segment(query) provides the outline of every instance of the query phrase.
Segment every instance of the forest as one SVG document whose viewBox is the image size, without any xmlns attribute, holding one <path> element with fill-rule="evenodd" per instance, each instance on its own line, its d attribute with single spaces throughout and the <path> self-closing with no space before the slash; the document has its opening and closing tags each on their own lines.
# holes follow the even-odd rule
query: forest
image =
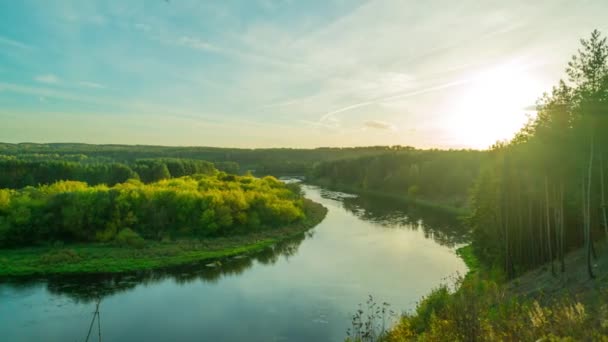
<svg viewBox="0 0 608 342">
<path fill-rule="evenodd" d="M 47 144 L 27 143 L 12 144 L 6 143 L 0 143 L 0 155 L 12 156 L 20 159 L 57 160 L 93 162 L 115 162 L 129 165 L 140 159 L 179 159 L 202 160 L 212 162 L 218 169 L 231 173 L 250 171 L 258 175 L 303 175 L 310 171 L 316 162 L 326 161 L 381 154 L 389 151 L 413 149 L 412 147 L 400 146 L 380 146 L 358 147 L 329 147 L 310 149 L 277 148 L 257 149 L 224 148 L 216 147 L 180 147 L 133 145 L 98 145 L 74 143 L 51 143 Z"/>
<path fill-rule="evenodd" d="M 200 174 L 145 184 L 135 179 L 112 186 L 102 185 L 90 186 L 80 181 L 60 181 L 52 184 L 15 190 L 0 189 L 0 247 L 14 247 L 47 244 L 51 242 L 110 242 L 123 239 L 130 240 L 136 244 L 142 239 L 159 240 L 181 237 L 198 237 L 223 236 L 261 231 L 288 225 L 305 218 L 302 195 L 296 184 L 287 185 L 270 176 L 259 179 L 249 176 L 235 176 L 220 172 L 212 175 Z"/>
<path fill-rule="evenodd" d="M 370 191 L 402 195 L 414 200 L 423 199 L 435 203 L 439 203 L 458 208 L 466 208 L 468 203 L 469 191 L 478 176 L 481 164 L 487 159 L 487 152 L 471 150 L 429 150 L 403 149 L 373 156 L 369 156 L 317 163 L 309 175 L 309 181 L 327 186 L 344 187 L 357 191 Z"/>
<path fill-rule="evenodd" d="M 473 247 L 478 257 L 488 265 L 500 267 L 509 278 L 529 269 L 549 262 L 552 273 L 565 272 L 564 257 L 569 250 L 582 246 L 586 249 L 588 276 L 593 277 L 592 260 L 597 257 L 594 244 L 602 235 L 608 238 L 608 226 L 606 200 L 606 165 L 608 117 L 608 44 L 598 31 L 594 31 L 588 39 L 581 40 L 581 47 L 568 64 L 566 71 L 567 79 L 560 82 L 539 100 L 537 107 L 538 114 L 509 143 L 497 143 L 490 151 L 489 163 L 484 164 L 472 192 L 470 223 L 473 233 Z"/>
<path fill-rule="evenodd" d="M 137 159 L 130 163 L 122 163 L 106 158 L 91 158 L 81 155 L 22 155 L 16 156 L 0 155 L 0 188 L 12 188 L 16 189 L 28 186 L 47 185 L 62 180 L 75 180 L 85 182 L 91 185 L 106 184 L 111 186 L 132 179 L 138 179 L 145 183 L 155 182 L 164 179 L 175 178 L 197 174 L 213 174 L 219 170 L 233 174 L 238 173 L 238 164 L 231 162 L 222 162 L 215 164 L 201 160 L 170 158 Z"/>
</svg>

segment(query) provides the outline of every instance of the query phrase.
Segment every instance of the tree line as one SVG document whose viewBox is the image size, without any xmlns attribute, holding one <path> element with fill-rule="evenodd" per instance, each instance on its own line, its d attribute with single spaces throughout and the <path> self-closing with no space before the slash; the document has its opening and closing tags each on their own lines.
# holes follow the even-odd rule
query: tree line
<svg viewBox="0 0 608 342">
<path fill-rule="evenodd" d="M 49 184 L 62 180 L 75 180 L 85 182 L 91 185 L 105 184 L 111 186 L 132 179 L 138 179 L 145 183 L 150 183 L 164 179 L 175 178 L 197 174 L 213 174 L 217 172 L 216 165 L 206 161 L 171 158 L 145 159 L 136 160 L 132 163 L 126 164 L 105 159 L 92 161 L 87 158 L 77 161 L 73 158 L 68 157 L 64 159 L 60 158 L 27 158 L 0 155 L 0 188 L 11 188 L 15 189 L 44 184 Z M 219 165 L 226 171 L 230 173 L 238 173 L 238 165 Z"/>
<path fill-rule="evenodd" d="M 163 180 L 149 184 L 133 179 L 113 186 L 101 185 L 91 186 L 79 181 L 61 181 L 48 185 L 18 189 L 0 189 L 0 247 L 18 247 L 55 242 L 109 242 L 125 235 L 159 240 L 164 238 L 220 236 L 275 228 L 305 219 L 304 200 L 297 184 L 287 185 L 270 176 L 262 178 L 230 175 L 220 172 L 212 175 L 199 175 Z"/>
<path fill-rule="evenodd" d="M 608 150 L 608 82 L 608 47 L 606 39 L 596 29 L 588 39 L 581 40 L 581 46 L 566 67 L 567 79 L 561 81 L 538 101 L 537 114 L 510 142 L 497 144 L 491 149 L 489 162 L 485 164 L 472 193 L 472 214 L 469 221 L 473 229 L 473 247 L 478 257 L 488 265 L 500 268 L 510 277 L 536 266 L 549 262 L 553 273 L 565 272 L 564 255 L 570 250 L 584 245 L 587 258 L 587 271 L 590 277 L 594 277 L 592 261 L 597 255 L 593 242 L 604 235 L 608 238 L 608 227 L 606 201 L 606 154 Z"/>
<path fill-rule="evenodd" d="M 74 143 L 53 143 L 47 144 L 25 143 L 16 144 L 0 143 L 0 154 L 19 157 L 24 156 L 42 158 L 46 156 L 53 156 L 61 158 L 79 158 L 83 160 L 111 161 L 130 165 L 138 159 L 151 159 L 176 158 L 211 161 L 219 169 L 231 173 L 236 173 L 223 167 L 238 165 L 241 172 L 249 171 L 258 175 L 303 175 L 310 171 L 317 162 L 376 155 L 392 151 L 413 149 L 406 146 L 375 146 L 344 148 L 331 148 L 327 147 L 311 149 L 274 148 L 249 149 L 233 148 L 201 147 L 185 147 L 130 145 L 98 145 Z"/>
<path fill-rule="evenodd" d="M 419 197 L 440 202 L 448 202 L 455 206 L 461 207 L 466 205 L 469 190 L 478 175 L 481 164 L 488 152 L 469 150 L 452 150 L 448 151 L 407 149 L 384 153 L 379 155 L 325 162 L 317 164 L 310 174 L 310 179 L 317 183 L 328 185 L 352 187 L 357 189 L 378 191 L 406 195 L 413 198 Z"/>
</svg>

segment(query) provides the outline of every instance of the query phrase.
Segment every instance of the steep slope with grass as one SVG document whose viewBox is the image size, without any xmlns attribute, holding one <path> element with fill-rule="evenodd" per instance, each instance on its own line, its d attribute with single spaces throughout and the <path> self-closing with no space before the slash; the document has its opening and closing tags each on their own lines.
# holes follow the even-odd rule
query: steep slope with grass
<svg viewBox="0 0 608 342">
<path fill-rule="evenodd" d="M 608 251 L 605 242 L 597 246 L 597 258 L 594 263 L 595 279 L 589 279 L 586 268 L 586 255 L 583 249 L 568 254 L 565 259 L 568 272 L 552 275 L 548 264 L 528 272 L 506 283 L 494 272 L 481 268 L 456 282 L 457 292 L 451 292 L 449 286 L 441 286 L 422 299 L 414 312 L 404 315 L 393 329 L 378 339 L 360 339 L 366 341 L 544 341 L 608 340 Z M 464 248 L 458 253 L 466 259 L 468 265 L 479 265 Z"/>
</svg>

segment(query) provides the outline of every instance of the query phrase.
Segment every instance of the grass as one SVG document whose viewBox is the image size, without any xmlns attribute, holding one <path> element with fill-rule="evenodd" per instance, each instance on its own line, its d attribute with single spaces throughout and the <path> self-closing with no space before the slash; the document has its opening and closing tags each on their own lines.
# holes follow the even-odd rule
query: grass
<svg viewBox="0 0 608 342">
<path fill-rule="evenodd" d="M 472 246 L 471 244 L 461 247 L 456 250 L 456 254 L 463 260 L 468 269 L 467 275 L 476 273 L 480 269 L 480 265 L 479 261 L 473 252 Z"/>
<path fill-rule="evenodd" d="M 144 248 L 121 247 L 113 244 L 80 244 L 57 247 L 42 247 L 0 250 L 0 277 L 31 276 L 67 274 L 117 273 L 164 268 L 181 265 L 209 262 L 238 255 L 255 253 L 281 241 L 294 237 L 312 228 L 322 221 L 328 210 L 321 205 L 307 200 L 306 211 L 307 219 L 291 226 L 278 229 L 230 237 L 182 240 L 170 242 L 147 241 Z"/>
<path fill-rule="evenodd" d="M 530 271 L 510 281 L 498 280 L 493 270 L 482 267 L 474 256 L 470 245 L 459 248 L 456 253 L 464 260 L 470 270 L 466 277 L 457 279 L 457 291 L 449 291 L 447 285 L 443 285 L 421 300 L 414 311 L 403 316 L 395 326 L 383 337 L 374 341 L 517 341 L 608 341 L 608 244 L 598 241 L 596 247 L 598 259 L 594 260 L 593 269 L 597 278 L 589 279 L 586 268 L 586 252 L 583 248 L 568 253 L 565 258 L 566 272 L 552 275 L 549 264 Z M 372 341 L 367 338 L 359 341 Z"/>
<path fill-rule="evenodd" d="M 529 271 L 506 284 L 507 291 L 510 295 L 528 298 L 534 298 L 543 301 L 549 298 L 574 295 L 584 304 L 591 305 L 604 293 L 608 293 L 608 245 L 603 239 L 595 242 L 598 259 L 592 260 L 592 268 L 596 278 L 591 280 L 587 273 L 586 249 L 582 248 L 572 251 L 565 256 L 565 272 L 561 273 L 558 261 L 554 262 L 556 271 L 555 275 L 551 274 L 550 263 L 539 268 Z"/>
</svg>

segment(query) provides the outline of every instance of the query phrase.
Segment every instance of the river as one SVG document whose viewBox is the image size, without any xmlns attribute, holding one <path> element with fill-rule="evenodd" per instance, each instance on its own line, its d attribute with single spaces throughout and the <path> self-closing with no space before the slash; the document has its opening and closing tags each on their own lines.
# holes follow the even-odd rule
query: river
<svg viewBox="0 0 608 342">
<path fill-rule="evenodd" d="M 113 276 L 63 277 L 46 279 L 6 280 L 0 283 L 0 340 L 6 341 L 84 341 L 94 316 L 97 298 L 101 298 L 99 309 L 100 321 L 93 324 L 90 341 L 98 341 L 98 326 L 105 341 L 342 341 L 351 323 L 352 315 L 371 294 L 378 303 L 389 302 L 393 311 L 412 310 L 420 298 L 449 277 L 466 272 L 466 265 L 455 255 L 454 248 L 467 240 L 464 231 L 453 217 L 392 200 L 370 197 L 358 197 L 305 185 L 304 190 L 308 198 L 321 203 L 330 210 L 323 222 L 302 236 L 250 257 L 233 259 L 216 268 L 200 265 L 160 271 Z"/>
</svg>

